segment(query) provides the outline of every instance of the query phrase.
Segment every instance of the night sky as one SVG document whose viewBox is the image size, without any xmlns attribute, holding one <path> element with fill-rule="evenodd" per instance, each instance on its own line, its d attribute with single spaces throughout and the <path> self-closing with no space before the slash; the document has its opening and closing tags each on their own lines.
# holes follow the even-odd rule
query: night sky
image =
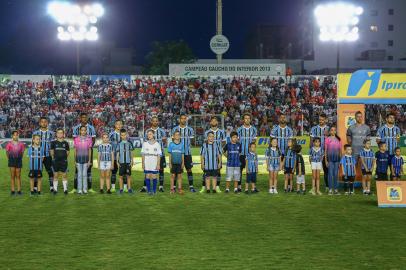
<svg viewBox="0 0 406 270">
<path fill-rule="evenodd" d="M 216 0 L 106 0 L 98 2 L 103 4 L 106 12 L 98 25 L 101 39 L 115 42 L 118 47 L 134 47 L 136 51 L 136 58 L 137 64 L 143 64 L 145 55 L 149 52 L 151 43 L 155 41 L 175 40 L 182 39 L 188 43 L 198 58 L 215 58 L 208 45 L 211 37 L 215 34 Z M 73 68 L 75 63 L 73 42 L 61 43 L 56 37 L 56 24 L 46 13 L 48 0 L 13 0 L 2 2 L 0 21 L 0 72 L 12 71 L 16 73 L 38 73 L 50 71 L 57 73 L 69 72 Z M 282 24 L 297 24 L 297 5 L 301 0 L 286 0 L 282 1 L 262 0 L 223 0 L 223 34 L 229 38 L 231 46 L 225 58 L 244 58 L 244 42 L 250 30 L 259 23 Z M 75 1 L 79 3 L 85 3 L 85 1 Z"/>
</svg>

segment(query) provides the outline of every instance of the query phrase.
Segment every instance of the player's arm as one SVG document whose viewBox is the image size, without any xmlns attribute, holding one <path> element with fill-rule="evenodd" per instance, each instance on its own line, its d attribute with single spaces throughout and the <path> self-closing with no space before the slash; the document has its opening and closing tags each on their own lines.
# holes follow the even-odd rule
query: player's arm
<svg viewBox="0 0 406 270">
<path fill-rule="evenodd" d="M 89 158 L 88 165 L 90 166 L 92 163 L 91 157 L 92 147 L 89 147 L 88 152 Z"/>
<path fill-rule="evenodd" d="M 70 151 L 70 147 L 68 143 L 67 146 L 66 151 L 67 157 L 69 157 Z"/>
<path fill-rule="evenodd" d="M 134 160 L 133 148 L 130 148 L 130 167 L 133 167 L 134 163 L 133 158 Z"/>
<path fill-rule="evenodd" d="M 246 169 L 247 167 L 246 172 L 247 174 L 248 169 L 248 158 L 246 158 L 245 164 L 246 162 L 245 167 Z"/>
<path fill-rule="evenodd" d="M 347 143 L 351 145 L 352 143 L 352 132 L 350 128 L 348 128 L 346 133 Z"/>
<path fill-rule="evenodd" d="M 160 155 L 157 155 L 157 162 L 156 166 L 157 170 L 160 170 L 160 159 L 161 159 Z"/>
<path fill-rule="evenodd" d="M 100 164 L 101 154 L 99 150 L 98 152 L 97 163 L 99 168 L 100 168 Z"/>
<path fill-rule="evenodd" d="M 204 155 L 201 154 L 200 158 L 201 164 L 201 169 L 204 170 Z"/>
<path fill-rule="evenodd" d="M 182 162 L 181 167 L 183 170 L 184 166 L 184 154 L 182 154 Z"/>
<path fill-rule="evenodd" d="M 223 154 L 226 158 L 227 156 L 227 145 L 224 145 L 223 148 Z"/>
<path fill-rule="evenodd" d="M 342 159 L 341 158 L 340 165 L 342 172 L 343 175 L 346 179 L 347 175 L 345 173 L 345 161 Z"/>
<path fill-rule="evenodd" d="M 145 170 L 145 156 L 146 155 L 142 154 L 142 169 Z"/>
<path fill-rule="evenodd" d="M 364 168 L 367 168 L 365 160 L 366 159 L 362 156 L 360 156 L 361 162 Z M 369 170 L 367 169 L 366 169 L 367 171 Z"/>
<path fill-rule="evenodd" d="M 266 155 L 266 167 L 267 171 L 269 171 L 269 167 L 270 159 L 269 155 Z"/>
</svg>

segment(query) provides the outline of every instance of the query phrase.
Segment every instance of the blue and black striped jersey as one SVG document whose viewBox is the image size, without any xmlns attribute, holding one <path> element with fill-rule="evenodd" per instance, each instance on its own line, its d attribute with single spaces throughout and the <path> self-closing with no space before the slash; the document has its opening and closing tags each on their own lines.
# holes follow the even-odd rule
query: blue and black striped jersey
<svg viewBox="0 0 406 270">
<path fill-rule="evenodd" d="M 40 129 L 33 132 L 33 135 L 38 135 L 40 136 L 41 144 L 41 148 L 43 149 L 43 153 L 45 157 L 50 157 L 51 143 L 55 138 L 55 134 L 53 131 L 47 130 L 44 131 Z"/>
<path fill-rule="evenodd" d="M 278 143 L 278 146 L 283 156 L 285 154 L 288 147 L 288 140 L 292 138 L 294 134 L 292 129 L 290 127 L 286 126 L 283 128 L 278 125 L 274 126 L 271 132 L 271 138 L 276 138 Z"/>
<path fill-rule="evenodd" d="M 43 158 L 45 157 L 44 152 L 42 147 L 35 147 L 31 145 L 28 149 L 29 165 L 29 169 L 32 170 L 42 170 L 43 164 Z"/>
<path fill-rule="evenodd" d="M 246 172 L 249 173 L 257 173 L 258 171 L 258 157 L 256 153 L 249 152 L 246 156 L 247 165 Z"/>
<path fill-rule="evenodd" d="M 312 127 L 310 133 L 311 140 L 313 140 L 315 138 L 320 138 L 321 143 L 320 147 L 324 149 L 325 138 L 328 136 L 329 127 L 325 125 L 325 126 L 322 127 L 319 125 Z"/>
<path fill-rule="evenodd" d="M 391 163 L 393 167 L 394 171 L 395 176 L 396 175 L 400 175 L 400 174 L 402 170 L 402 166 L 403 168 L 404 162 L 403 157 L 399 156 L 401 157 L 394 156 L 392 159 Z"/>
<path fill-rule="evenodd" d="M 227 167 L 240 167 L 240 158 L 241 150 L 241 145 L 240 143 L 236 143 L 234 144 L 230 142 L 225 145 L 223 150 L 224 150 L 225 153 L 227 153 Z"/>
<path fill-rule="evenodd" d="M 113 146 L 110 144 L 100 144 L 98 147 L 98 152 L 100 159 L 100 161 L 112 161 Z"/>
<path fill-rule="evenodd" d="M 364 162 L 366 166 L 367 167 L 365 167 L 362 162 L 362 169 L 371 171 L 373 166 L 373 163 L 375 159 L 375 155 L 373 151 L 370 149 L 368 149 L 368 150 L 364 148 L 360 153 L 360 157 Z"/>
<path fill-rule="evenodd" d="M 316 163 L 318 162 L 322 162 L 324 154 L 324 152 L 323 148 L 316 149 L 315 147 L 312 147 L 310 150 L 309 154 L 311 161 Z"/>
<path fill-rule="evenodd" d="M 203 156 L 204 160 L 204 170 L 216 170 L 220 169 L 220 165 L 221 165 L 218 161 L 218 156 L 222 154 L 220 148 L 217 143 L 211 143 L 213 144 L 208 143 L 204 143 L 201 148 L 200 155 Z"/>
<path fill-rule="evenodd" d="M 116 155 L 118 155 L 118 159 L 117 159 L 120 164 L 130 164 L 131 162 L 131 151 L 135 150 L 134 149 L 133 144 L 129 141 L 121 141 L 117 146 L 115 150 L 116 151 Z"/>
<path fill-rule="evenodd" d="M 376 163 L 376 170 L 378 173 L 382 173 L 387 174 L 388 167 L 390 163 L 389 156 L 389 152 L 387 151 L 384 152 L 378 151 L 375 153 Z"/>
<path fill-rule="evenodd" d="M 296 157 L 296 152 L 291 149 L 287 149 L 286 154 L 284 156 L 284 167 L 287 168 L 293 168 L 295 167 Z"/>
<path fill-rule="evenodd" d="M 397 146 L 398 145 L 397 138 L 401 135 L 401 131 L 399 127 L 398 126 L 388 127 L 386 124 L 378 129 L 377 135 L 380 139 L 382 141 L 386 143 L 387 147 L 387 149 L 390 155 L 394 155 L 394 150 Z"/>
<path fill-rule="evenodd" d="M 276 166 L 280 166 L 281 158 L 281 153 L 278 148 L 276 148 L 268 147 L 265 153 L 265 155 L 267 159 L 268 165 L 271 166 L 275 167 Z"/>
<path fill-rule="evenodd" d="M 94 126 L 90 124 L 86 124 L 87 130 L 87 136 L 92 137 L 92 138 L 96 137 L 96 132 Z M 73 127 L 73 136 L 74 138 L 79 136 L 80 135 L 79 132 L 82 125 L 83 124 L 79 124 Z"/>
<path fill-rule="evenodd" d="M 344 176 L 348 176 L 352 177 L 355 176 L 355 170 L 356 162 L 354 157 L 352 156 L 344 155 L 342 158 L 340 163 L 341 163 L 343 169 L 344 175 Z"/>
<path fill-rule="evenodd" d="M 242 147 L 242 151 L 241 154 L 243 155 L 247 155 L 249 151 L 249 146 L 257 137 L 257 130 L 254 126 L 246 127 L 243 125 L 237 129 L 238 136 Z"/>
</svg>

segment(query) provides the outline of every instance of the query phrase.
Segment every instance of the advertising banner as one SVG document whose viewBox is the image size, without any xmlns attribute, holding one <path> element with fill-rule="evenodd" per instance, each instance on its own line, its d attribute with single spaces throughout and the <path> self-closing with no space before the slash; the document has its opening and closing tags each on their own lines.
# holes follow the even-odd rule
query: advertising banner
<svg viewBox="0 0 406 270">
<path fill-rule="evenodd" d="M 383 74 L 381 70 L 359 70 L 351 74 L 338 74 L 337 84 L 338 90 L 338 103 L 343 104 L 406 104 L 406 73 Z"/>
<path fill-rule="evenodd" d="M 285 76 L 286 68 L 285 64 L 169 64 L 169 76 L 188 76 L 190 77 L 195 76 L 260 76 Z"/>
<path fill-rule="evenodd" d="M 380 207 L 406 207 L 406 181 L 377 181 L 376 184 L 377 189 L 378 205 Z"/>
</svg>

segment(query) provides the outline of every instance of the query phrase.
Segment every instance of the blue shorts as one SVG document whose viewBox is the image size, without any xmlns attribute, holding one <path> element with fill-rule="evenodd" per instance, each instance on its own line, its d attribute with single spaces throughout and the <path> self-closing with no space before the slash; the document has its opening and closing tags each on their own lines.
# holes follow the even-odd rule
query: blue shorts
<svg viewBox="0 0 406 270">
<path fill-rule="evenodd" d="M 256 183 L 257 179 L 257 173 L 247 173 L 246 182 L 249 183 Z"/>
<path fill-rule="evenodd" d="M 147 174 L 158 174 L 159 172 L 159 171 L 145 170 L 144 169 L 144 173 Z"/>
<path fill-rule="evenodd" d="M 280 165 L 275 165 L 271 164 L 270 166 L 269 164 L 269 171 L 279 171 L 280 167 Z"/>
</svg>

